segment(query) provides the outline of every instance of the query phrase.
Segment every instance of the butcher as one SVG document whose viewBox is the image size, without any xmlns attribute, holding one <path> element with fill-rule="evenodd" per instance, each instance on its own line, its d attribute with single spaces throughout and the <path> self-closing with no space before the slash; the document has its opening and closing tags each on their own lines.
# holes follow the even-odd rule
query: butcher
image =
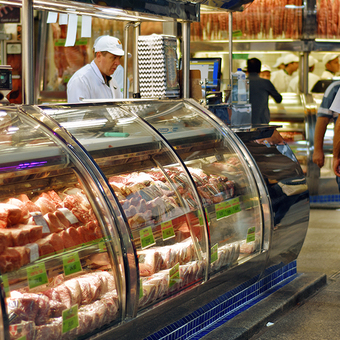
<svg viewBox="0 0 340 340">
<path fill-rule="evenodd" d="M 285 68 L 280 70 L 276 72 L 271 75 L 271 81 L 279 93 L 286 92 L 288 91 L 288 87 L 290 82 L 293 78 L 293 73 L 298 70 L 299 64 L 299 57 L 291 53 L 285 56 L 283 61 L 285 66 Z"/>
<path fill-rule="evenodd" d="M 91 63 L 84 66 L 72 75 L 67 85 L 67 97 L 68 103 L 75 103 L 80 102 L 85 99 L 111 99 L 122 98 L 122 95 L 116 80 L 111 77 L 114 72 L 120 63 L 120 58 L 125 54 L 119 39 L 105 34 L 95 41 L 94 50 L 95 55 L 94 59 Z"/>
<path fill-rule="evenodd" d="M 339 58 L 337 54 L 325 54 L 325 56 L 323 58 L 323 62 L 325 66 L 325 69 L 321 76 L 321 79 L 328 79 L 332 78 L 337 75 L 337 74 L 339 71 Z"/>
</svg>

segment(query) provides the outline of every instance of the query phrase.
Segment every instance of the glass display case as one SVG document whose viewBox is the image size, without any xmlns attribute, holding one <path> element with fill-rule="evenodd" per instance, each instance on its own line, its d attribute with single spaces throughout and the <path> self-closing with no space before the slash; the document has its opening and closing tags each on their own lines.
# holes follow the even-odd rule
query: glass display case
<svg viewBox="0 0 340 340">
<path fill-rule="evenodd" d="M 295 259 L 305 236 L 308 192 L 302 182 L 301 169 L 291 154 L 281 153 L 271 140 L 258 139 L 248 145 L 254 156 L 264 153 L 270 164 L 270 155 L 275 153 L 275 162 L 270 169 L 283 166 L 284 170 L 276 169 L 270 175 L 271 184 L 277 175 L 284 189 L 297 180 L 300 186 L 289 193 L 275 189 L 275 199 L 283 200 L 290 195 L 286 205 L 280 205 L 280 219 L 274 218 L 277 207 L 271 200 L 273 193 L 266 180 L 267 173 L 260 171 L 252 155 L 240 138 L 210 112 L 191 99 L 175 100 L 137 100 L 58 105 L 2 107 L 0 119 L 2 134 L 1 143 L 0 264 L 2 290 L 6 296 L 2 297 L 4 332 L 9 339 L 42 339 L 48 334 L 50 339 L 87 338 L 94 335 L 119 338 L 129 325 L 144 321 L 155 314 L 162 314 L 181 304 L 182 299 L 191 299 L 223 283 L 223 290 L 231 289 L 236 274 L 238 281 L 261 274 L 269 262 L 278 264 Z M 300 221 L 284 225 L 293 215 L 298 205 Z"/>
</svg>

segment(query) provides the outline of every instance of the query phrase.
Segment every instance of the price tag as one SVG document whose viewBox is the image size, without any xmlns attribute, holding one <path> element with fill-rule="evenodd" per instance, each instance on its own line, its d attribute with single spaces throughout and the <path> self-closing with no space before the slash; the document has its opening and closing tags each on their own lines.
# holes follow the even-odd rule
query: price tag
<svg viewBox="0 0 340 340">
<path fill-rule="evenodd" d="M 43 263 L 32 266 L 31 266 L 26 269 L 27 273 L 28 283 L 30 289 L 43 285 L 48 283 L 48 279 L 46 271 L 45 265 L 46 264 Z"/>
<path fill-rule="evenodd" d="M 252 227 L 248 229 L 247 234 L 246 242 L 248 243 L 254 241 L 255 241 L 255 227 Z"/>
<path fill-rule="evenodd" d="M 38 244 L 34 243 L 29 243 L 31 244 L 27 244 L 24 246 L 30 249 L 30 262 L 34 262 L 35 260 L 39 259 L 39 248 Z"/>
<path fill-rule="evenodd" d="M 235 198 L 230 200 L 230 201 L 232 208 L 233 213 L 236 213 L 241 211 L 241 209 L 239 197 L 237 197 Z"/>
<path fill-rule="evenodd" d="M 144 249 L 151 246 L 155 244 L 155 242 L 151 227 L 148 227 L 141 230 L 140 231 L 140 238 L 142 249 Z"/>
<path fill-rule="evenodd" d="M 198 210 L 198 215 L 199 223 L 202 227 L 204 224 L 204 223 L 202 215 L 201 210 Z"/>
<path fill-rule="evenodd" d="M 57 210 L 61 211 L 71 224 L 75 224 L 79 222 L 77 218 L 69 209 L 65 208 L 60 208 Z"/>
<path fill-rule="evenodd" d="M 81 263 L 80 262 L 79 255 L 77 252 L 72 254 L 64 256 L 63 257 L 63 262 L 64 272 L 65 276 L 69 275 L 82 271 Z"/>
<path fill-rule="evenodd" d="M 62 332 L 63 334 L 73 329 L 78 327 L 79 323 L 78 314 L 78 307 L 76 304 L 69 309 L 64 310 L 62 313 Z"/>
<path fill-rule="evenodd" d="M 99 242 L 99 251 L 100 253 L 107 252 L 107 247 L 105 242 L 104 241 L 100 241 L 102 242 Z"/>
<path fill-rule="evenodd" d="M 179 264 L 178 262 L 176 265 L 169 270 L 169 288 L 170 288 L 176 284 L 180 281 Z"/>
<path fill-rule="evenodd" d="M 207 222 L 210 223 L 209 214 L 208 215 L 208 210 L 206 207 L 205 209 L 207 220 Z"/>
<path fill-rule="evenodd" d="M 161 227 L 163 240 L 169 239 L 175 237 L 175 235 L 173 227 L 172 221 L 168 221 L 161 224 Z"/>
<path fill-rule="evenodd" d="M 43 226 L 42 232 L 44 233 L 42 234 L 49 234 L 50 232 L 49 226 L 48 225 L 41 212 L 31 212 L 30 214 L 33 218 L 34 221 L 36 225 L 40 225 Z"/>
<path fill-rule="evenodd" d="M 210 261 L 211 263 L 215 262 L 218 258 L 218 245 L 217 243 L 212 247 L 211 248 L 211 261 Z"/>
<path fill-rule="evenodd" d="M 8 280 L 8 276 L 5 274 L 1 276 L 3 283 L 5 294 L 6 297 L 9 297 L 10 296 L 9 292 L 10 293 L 9 283 Z"/>
<path fill-rule="evenodd" d="M 23 336 L 17 339 L 18 340 L 26 340 L 26 338 L 27 340 L 26 335 Z"/>
<path fill-rule="evenodd" d="M 216 216 L 217 220 L 218 220 L 227 216 L 227 209 L 228 207 L 227 202 L 222 202 L 215 205 Z"/>
<path fill-rule="evenodd" d="M 140 284 L 139 295 L 139 299 L 143 297 L 143 281 L 144 280 L 140 279 Z"/>
</svg>

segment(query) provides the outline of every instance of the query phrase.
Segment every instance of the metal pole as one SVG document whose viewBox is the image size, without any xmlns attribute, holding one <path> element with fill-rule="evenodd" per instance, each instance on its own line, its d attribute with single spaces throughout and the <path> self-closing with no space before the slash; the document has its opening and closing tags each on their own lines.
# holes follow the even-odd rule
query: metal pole
<svg viewBox="0 0 340 340">
<path fill-rule="evenodd" d="M 299 92 L 302 93 L 307 94 L 308 92 L 308 83 L 309 63 L 309 52 L 302 52 L 304 53 L 300 55 L 299 68 Z"/>
<path fill-rule="evenodd" d="M 232 12 L 229 12 L 229 51 L 229 79 L 231 83 L 233 68 L 233 16 Z"/>
<path fill-rule="evenodd" d="M 33 56 L 34 34 L 34 28 L 33 21 L 34 23 L 33 10 L 33 0 L 23 0 L 22 3 L 22 58 L 23 70 L 24 104 L 30 105 L 34 104 L 34 63 Z"/>
<path fill-rule="evenodd" d="M 140 34 L 140 22 L 136 22 L 134 26 L 134 39 L 133 62 L 133 98 L 140 98 L 139 76 L 138 57 L 138 38 Z"/>
<path fill-rule="evenodd" d="M 182 75 L 183 93 L 183 98 L 190 98 L 190 22 L 183 22 L 182 25 L 183 44 L 182 63 Z"/>
<path fill-rule="evenodd" d="M 127 23 L 129 24 L 126 24 L 124 29 L 125 31 L 125 35 L 124 56 L 124 84 L 123 98 L 127 98 L 128 90 L 128 67 L 128 50 L 129 32 L 129 28 L 131 24 L 132 23 Z"/>
<path fill-rule="evenodd" d="M 39 66 L 43 65 L 46 53 L 47 39 L 48 41 L 47 33 L 49 28 L 47 22 L 48 11 L 41 11 L 41 16 L 39 21 L 40 21 L 38 32 L 38 43 L 40 47 L 37 53 L 35 63 L 36 67 L 35 68 L 35 85 L 34 89 L 36 97 L 36 102 L 40 96 L 41 91 L 44 89 L 43 76 L 43 68 Z"/>
</svg>

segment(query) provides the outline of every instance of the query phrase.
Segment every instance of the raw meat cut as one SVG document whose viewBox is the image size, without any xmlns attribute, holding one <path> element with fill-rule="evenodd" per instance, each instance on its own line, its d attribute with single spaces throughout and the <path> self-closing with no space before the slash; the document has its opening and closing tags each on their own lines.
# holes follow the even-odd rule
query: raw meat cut
<svg viewBox="0 0 340 340">
<path fill-rule="evenodd" d="M 29 242 L 29 243 L 33 243 L 38 240 L 42 238 L 43 232 L 42 233 L 43 227 L 44 226 L 37 225 L 33 225 L 20 224 L 13 226 L 16 228 L 24 230 L 29 232 L 28 236 Z M 11 230 L 13 229 L 8 229 Z"/>
<path fill-rule="evenodd" d="M 28 248 L 22 247 L 8 247 L 0 256 L 0 270 L 1 274 L 2 274 L 16 270 L 29 263 L 30 259 L 30 251 Z"/>
<path fill-rule="evenodd" d="M 64 230 L 63 231 L 59 233 L 59 235 L 63 241 L 64 247 L 65 248 L 69 248 L 74 246 L 77 244 L 74 241 L 67 232 L 68 231 Z"/>
<path fill-rule="evenodd" d="M 55 252 L 57 252 L 64 249 L 64 243 L 62 239 L 59 235 L 59 234 L 54 233 L 49 235 L 44 239 L 53 247 L 53 248 Z"/>
<path fill-rule="evenodd" d="M 73 241 L 74 244 L 77 245 L 82 243 L 82 239 L 78 232 L 74 227 L 71 227 L 66 230 L 66 233 L 68 233 L 70 237 Z"/>
<path fill-rule="evenodd" d="M 38 245 L 39 249 L 39 254 L 40 258 L 42 256 L 48 255 L 54 253 L 54 248 L 50 242 L 49 239 L 45 238 L 40 239 L 35 242 Z"/>
<path fill-rule="evenodd" d="M 16 205 L 4 203 L 0 203 L 0 228 L 6 228 L 12 225 L 19 223 L 20 220 L 22 215 L 22 210 L 18 207 Z"/>
<path fill-rule="evenodd" d="M 21 209 L 21 216 L 19 222 L 23 223 L 27 223 L 26 222 L 30 216 L 29 213 L 27 206 L 23 202 L 18 199 L 14 198 L 10 198 L 7 202 L 9 204 L 14 205 Z"/>
<path fill-rule="evenodd" d="M 56 207 L 52 200 L 49 200 L 45 197 L 40 197 L 33 203 L 39 207 L 42 214 L 44 215 L 50 212 L 51 213 L 52 213 L 56 211 Z"/>
<path fill-rule="evenodd" d="M 67 228 L 60 222 L 60 221 L 56 215 L 51 212 L 47 213 L 43 216 L 47 223 L 51 233 L 57 233 Z"/>
</svg>

